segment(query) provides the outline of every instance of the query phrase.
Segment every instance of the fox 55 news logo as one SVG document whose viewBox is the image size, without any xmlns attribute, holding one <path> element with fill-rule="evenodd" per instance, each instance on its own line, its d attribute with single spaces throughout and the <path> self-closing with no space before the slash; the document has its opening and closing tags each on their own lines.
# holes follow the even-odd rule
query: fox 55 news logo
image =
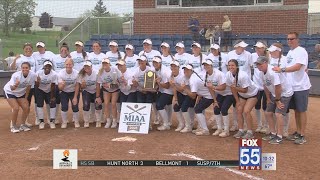
<svg viewBox="0 0 320 180">
<path fill-rule="evenodd" d="M 262 143 L 261 139 L 240 139 L 239 144 L 239 169 L 242 170 L 260 170 L 261 168 L 261 157 L 262 153 L 261 148 Z"/>
</svg>

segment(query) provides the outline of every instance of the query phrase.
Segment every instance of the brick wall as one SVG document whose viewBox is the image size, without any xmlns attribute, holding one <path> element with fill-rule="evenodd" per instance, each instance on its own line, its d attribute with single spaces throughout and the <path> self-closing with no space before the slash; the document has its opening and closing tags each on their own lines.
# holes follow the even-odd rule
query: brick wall
<svg viewBox="0 0 320 180">
<path fill-rule="evenodd" d="M 193 12 L 189 9 L 185 11 L 181 11 L 181 7 L 178 12 L 173 11 L 163 12 L 163 9 L 158 12 L 157 11 L 154 0 L 134 0 L 134 7 L 139 9 L 139 12 L 134 12 L 134 34 L 185 34 L 189 33 L 187 26 L 188 22 L 190 16 L 196 14 L 200 23 L 200 26 L 207 25 L 217 25 L 221 26 L 223 22 L 223 15 L 228 14 L 232 22 L 233 33 L 275 33 L 273 34 L 286 33 L 292 31 L 296 31 L 300 33 L 307 33 L 308 10 L 306 9 L 282 10 L 278 8 L 278 10 L 237 11 L 233 11 L 226 12 L 222 11 L 200 12 Z M 288 5 L 308 4 L 308 0 L 285 0 L 283 8 Z M 146 12 L 144 12 L 144 8 L 146 8 Z M 195 8 L 194 11 L 198 11 Z"/>
</svg>

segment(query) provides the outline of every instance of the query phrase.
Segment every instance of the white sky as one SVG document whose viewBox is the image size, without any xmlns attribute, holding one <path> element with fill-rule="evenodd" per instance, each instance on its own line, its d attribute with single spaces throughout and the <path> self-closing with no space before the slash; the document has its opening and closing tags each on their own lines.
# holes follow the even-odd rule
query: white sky
<svg viewBox="0 0 320 180">
<path fill-rule="evenodd" d="M 53 16 L 56 17 L 70 17 L 74 18 L 78 17 L 82 14 L 88 10 L 92 10 L 96 4 L 97 0 L 35 0 L 35 1 L 38 5 L 35 10 L 35 14 L 36 16 L 40 16 L 42 12 L 47 12 Z M 133 0 L 103 0 L 104 4 L 107 5 L 107 10 L 112 13 L 116 13 L 120 14 L 133 12 Z M 309 0 L 309 12 L 320 12 L 320 0 Z"/>
</svg>

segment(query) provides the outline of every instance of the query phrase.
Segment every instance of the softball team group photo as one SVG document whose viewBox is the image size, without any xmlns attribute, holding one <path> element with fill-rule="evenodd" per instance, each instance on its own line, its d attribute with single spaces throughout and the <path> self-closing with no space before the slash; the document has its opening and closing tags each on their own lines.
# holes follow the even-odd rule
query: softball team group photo
<svg viewBox="0 0 320 180">
<path fill-rule="evenodd" d="M 233 45 L 234 50 L 227 52 L 220 52 L 220 44 L 210 44 L 210 51 L 206 54 L 202 52 L 200 43 L 194 42 L 191 47 L 185 47 L 184 43 L 180 42 L 175 45 L 176 52 L 170 52 L 170 47 L 168 43 L 162 41 L 161 52 L 152 49 L 152 39 L 144 39 L 143 44 L 143 50 L 138 54 L 134 54 L 134 47 L 130 43 L 125 46 L 125 52 L 121 52 L 116 41 L 109 42 L 110 51 L 105 54 L 101 52 L 102 45 L 98 42 L 94 42 L 92 46 L 93 52 L 84 52 L 84 42 L 78 41 L 74 42 L 75 51 L 71 52 L 66 42 L 61 45 L 59 54 L 55 54 L 46 49 L 45 42 L 40 41 L 34 45 L 27 43 L 23 44 L 23 53 L 17 56 L 9 66 L 13 70 L 17 70 L 12 75 L 10 80 L 4 87 L 5 97 L 12 110 L 9 121 L 11 133 L 30 131 L 32 126 L 45 130 L 58 128 L 77 128 L 81 127 L 92 128 L 91 123 L 97 128 L 118 128 L 122 102 L 143 103 L 148 103 L 152 104 L 153 117 L 150 121 L 150 129 L 156 125 L 156 130 L 165 131 L 174 128 L 177 133 L 193 133 L 198 136 L 211 135 L 209 128 L 215 131 L 211 134 L 220 138 L 229 137 L 251 139 L 257 133 L 266 134 L 261 138 L 271 144 L 278 144 L 285 143 L 285 139 L 301 145 L 307 142 L 305 137 L 309 90 L 311 86 L 307 72 L 308 60 L 308 53 L 303 47 L 299 46 L 299 33 L 292 32 L 287 35 L 287 43 L 290 49 L 287 55 L 283 55 L 283 47 L 282 43 L 266 44 L 265 40 L 260 40 L 254 45 L 255 53 L 247 52 L 248 44 L 242 40 L 237 40 Z M 155 90 L 144 89 L 145 74 L 151 71 L 155 74 Z M 289 133 L 289 111 L 294 112 L 295 127 L 295 131 Z M 34 108 L 36 117 L 29 115 L 31 104 Z M 213 117 L 206 116 L 206 111 L 213 111 Z M 82 104 L 82 118 L 80 118 L 79 104 Z M 72 112 L 72 119 L 68 119 L 69 107 Z M 186 53 L 186 48 L 192 48 L 192 54 Z M 214 120 L 212 126 L 209 120 Z M 22 109 L 21 116 L 17 116 Z M 176 118 L 171 118 L 174 113 Z"/>
</svg>

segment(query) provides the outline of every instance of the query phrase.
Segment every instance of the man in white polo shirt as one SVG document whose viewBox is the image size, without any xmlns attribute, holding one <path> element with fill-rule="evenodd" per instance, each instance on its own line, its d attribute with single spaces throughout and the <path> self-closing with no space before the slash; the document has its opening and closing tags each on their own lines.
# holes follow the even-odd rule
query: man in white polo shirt
<svg viewBox="0 0 320 180">
<path fill-rule="evenodd" d="M 292 75 L 292 86 L 294 93 L 291 100 L 290 104 L 290 108 L 295 109 L 295 115 L 297 130 L 296 132 L 286 138 L 289 140 L 295 141 L 295 144 L 303 144 L 306 142 L 305 137 L 305 133 L 307 121 L 307 114 L 308 100 L 309 90 L 311 86 L 310 80 L 306 72 L 308 63 L 308 54 L 306 50 L 299 45 L 299 35 L 295 32 L 290 32 L 287 37 L 288 45 L 291 49 L 287 55 L 287 68 L 274 67 L 273 71 L 280 72 L 286 72 L 288 76 Z"/>
</svg>

